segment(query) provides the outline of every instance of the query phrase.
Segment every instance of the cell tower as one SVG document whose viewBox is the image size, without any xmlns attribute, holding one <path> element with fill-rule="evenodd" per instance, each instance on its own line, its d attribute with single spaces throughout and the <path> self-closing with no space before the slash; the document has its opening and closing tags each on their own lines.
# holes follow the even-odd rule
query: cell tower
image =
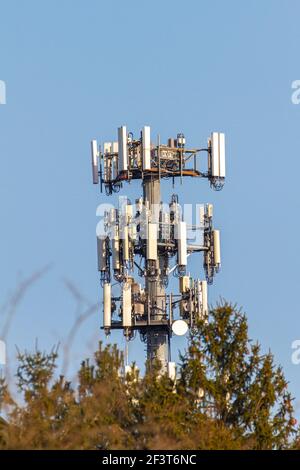
<svg viewBox="0 0 300 470">
<path fill-rule="evenodd" d="M 144 126 L 138 139 L 123 126 L 118 129 L 118 139 L 114 142 L 104 142 L 100 147 L 95 139 L 91 142 L 93 183 L 100 184 L 101 192 L 105 191 L 106 195 L 119 192 L 125 183 L 134 180 L 142 180 L 143 195 L 133 203 L 126 198 L 120 198 L 119 207 L 105 211 L 103 229 L 97 236 L 98 263 L 103 291 L 103 329 L 107 335 L 114 329 L 122 329 L 127 340 L 134 339 L 136 330 L 147 347 L 147 357 L 151 364 L 154 359 L 160 360 L 163 370 L 174 376 L 175 365 L 170 359 L 170 341 L 172 334 L 183 335 L 199 318 L 204 319 L 208 316 L 207 284 L 211 284 L 221 265 L 220 246 L 220 231 L 213 229 L 213 204 L 199 205 L 197 224 L 188 224 L 183 218 L 177 195 L 173 195 L 169 204 L 162 204 L 160 196 L 160 181 L 171 177 L 173 184 L 178 177 L 182 183 L 183 177 L 207 178 L 215 190 L 222 189 L 225 179 L 225 137 L 223 133 L 213 132 L 208 140 L 207 148 L 187 148 L 184 135 L 180 133 L 177 137 L 168 139 L 167 145 L 161 144 L 159 136 L 156 143 L 151 143 L 150 126 Z M 187 257 L 196 252 L 202 252 L 206 280 L 192 279 L 187 272 Z M 171 274 L 178 278 L 178 292 L 168 292 L 168 284 Z M 207 153 L 208 165 L 206 172 L 200 169 L 199 159 L 202 153 Z M 201 243 L 191 243 L 188 233 L 200 232 Z M 136 268 L 140 282 L 133 277 Z M 115 286 L 112 292 L 112 280 Z"/>
</svg>

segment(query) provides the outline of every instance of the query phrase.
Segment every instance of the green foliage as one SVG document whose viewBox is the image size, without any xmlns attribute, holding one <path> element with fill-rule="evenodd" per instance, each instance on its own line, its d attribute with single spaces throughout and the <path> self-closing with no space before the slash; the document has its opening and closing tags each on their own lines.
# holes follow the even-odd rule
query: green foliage
<svg viewBox="0 0 300 470">
<path fill-rule="evenodd" d="M 22 354 L 19 350 L 17 357 L 19 364 L 17 371 L 17 384 L 20 390 L 24 392 L 26 401 L 30 401 L 31 399 L 39 397 L 46 389 L 53 376 L 56 365 L 56 360 L 58 356 L 57 351 L 53 349 L 49 354 L 39 351 L 36 345 L 36 349 L 35 353 L 31 354 L 26 351 Z"/>
<path fill-rule="evenodd" d="M 4 380 L 0 381 L 0 403 L 6 420 L 0 421 L 0 449 L 235 449 L 282 449 L 290 447 L 295 425 L 292 402 L 282 370 L 275 366 L 272 354 L 262 355 L 258 344 L 253 344 L 249 341 L 246 317 L 233 306 L 225 303 L 210 311 L 210 322 L 200 322 L 191 334 L 187 351 L 181 357 L 181 363 L 175 383 L 160 372 L 162 366 L 158 363 L 147 365 L 145 375 L 141 377 L 135 363 L 125 375 L 123 356 L 115 345 L 103 347 L 101 342 L 92 360 L 88 359 L 82 363 L 78 373 L 78 385 L 75 389 L 63 376 L 55 377 L 57 350 L 52 350 L 48 355 L 36 349 L 34 353 L 18 353 L 17 385 L 23 396 L 22 406 L 12 400 Z"/>
<path fill-rule="evenodd" d="M 200 322 L 192 333 L 188 350 L 181 358 L 182 362 L 180 384 L 182 393 L 189 393 L 191 400 L 217 421 L 224 423 L 227 428 L 232 429 L 238 437 L 251 444 L 251 448 L 260 449 L 287 448 L 290 442 L 290 438 L 295 431 L 295 421 L 292 414 L 293 410 L 291 397 L 287 390 L 287 383 L 281 368 L 275 366 L 272 354 L 261 355 L 259 344 L 252 344 L 248 337 L 248 329 L 246 317 L 233 306 L 226 303 L 218 306 L 210 312 L 210 322 Z M 199 401 L 199 395 L 203 397 Z"/>
</svg>

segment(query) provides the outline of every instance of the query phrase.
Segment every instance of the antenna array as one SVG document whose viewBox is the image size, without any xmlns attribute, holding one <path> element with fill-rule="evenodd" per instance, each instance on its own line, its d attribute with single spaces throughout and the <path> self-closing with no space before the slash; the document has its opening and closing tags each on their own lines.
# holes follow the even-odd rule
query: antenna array
<svg viewBox="0 0 300 470">
<path fill-rule="evenodd" d="M 162 362 L 162 369 L 174 371 L 174 365 L 170 361 L 169 345 L 172 334 L 182 335 L 200 319 L 206 319 L 208 315 L 208 299 L 207 284 L 211 284 L 221 265 L 220 244 L 220 232 L 213 227 L 213 204 L 198 205 L 196 224 L 188 223 L 184 220 L 177 194 L 172 195 L 169 204 L 163 204 L 160 199 L 160 181 L 171 177 L 174 185 L 175 178 L 192 177 L 207 178 L 212 188 L 216 190 L 222 189 L 225 179 L 225 137 L 223 133 L 213 132 L 208 140 L 208 148 L 188 148 L 183 133 L 177 134 L 177 139 L 169 138 L 167 144 L 161 144 L 159 136 L 156 143 L 151 143 L 150 126 L 144 126 L 138 139 L 122 125 L 118 130 L 118 141 L 104 142 L 100 147 L 95 139 L 91 142 L 93 184 L 100 184 L 101 191 L 108 195 L 119 192 L 125 183 L 137 179 L 142 180 L 143 195 L 133 203 L 125 197 L 120 198 L 118 207 L 105 212 L 103 229 L 97 236 L 98 266 L 103 293 L 103 328 L 107 335 L 114 329 L 122 329 L 128 341 L 134 337 L 137 330 L 147 346 L 147 354 L 150 362 L 156 358 Z M 192 279 L 187 271 L 188 257 L 195 252 L 202 253 L 205 279 Z M 178 292 L 167 292 L 171 274 L 178 279 Z M 207 153 L 207 169 L 203 170 L 199 163 L 201 153 Z M 137 271 L 139 281 L 134 277 Z M 198 243 L 191 242 L 196 238 Z"/>
</svg>

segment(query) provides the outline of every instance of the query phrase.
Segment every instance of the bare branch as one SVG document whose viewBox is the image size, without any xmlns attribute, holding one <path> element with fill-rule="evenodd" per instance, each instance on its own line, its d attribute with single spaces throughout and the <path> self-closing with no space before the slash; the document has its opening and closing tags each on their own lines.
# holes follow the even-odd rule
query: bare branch
<svg viewBox="0 0 300 470">
<path fill-rule="evenodd" d="M 70 355 L 70 351 L 72 347 L 75 338 L 78 331 L 84 322 L 97 312 L 98 304 L 92 304 L 81 294 L 79 290 L 72 282 L 68 280 L 64 280 L 66 286 L 73 296 L 77 302 L 77 307 L 75 313 L 76 318 L 68 334 L 64 343 L 63 350 L 63 358 L 62 375 L 66 375 L 68 368 Z M 82 303 L 87 303 L 88 307 L 81 314 Z"/>
<path fill-rule="evenodd" d="M 29 288 L 43 276 L 48 272 L 51 266 L 48 265 L 43 268 L 37 271 L 22 281 L 20 283 L 15 290 L 10 298 L 6 303 L 3 308 L 7 311 L 6 318 L 1 334 L 1 338 L 4 340 L 6 339 L 10 329 L 12 322 L 17 310 L 18 306 L 24 297 Z"/>
</svg>

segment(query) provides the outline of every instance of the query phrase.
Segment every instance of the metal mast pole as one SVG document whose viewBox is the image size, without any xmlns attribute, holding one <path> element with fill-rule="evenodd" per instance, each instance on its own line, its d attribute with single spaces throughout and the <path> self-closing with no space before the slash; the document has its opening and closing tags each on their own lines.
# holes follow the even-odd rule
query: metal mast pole
<svg viewBox="0 0 300 470">
<path fill-rule="evenodd" d="M 145 285 L 149 300 L 148 304 L 148 308 L 150 308 L 150 317 L 151 321 L 160 321 L 164 318 L 166 310 L 165 291 L 161 276 L 163 261 L 163 257 L 158 254 L 158 258 L 156 264 L 158 275 L 156 280 L 151 280 L 147 277 L 145 281 Z M 157 328 L 151 327 L 147 333 L 147 358 L 150 364 L 152 364 L 154 360 L 159 360 L 163 371 L 166 371 L 168 360 L 168 334 L 166 330 L 158 326 Z M 148 201 L 152 219 L 155 223 L 159 223 L 160 191 L 160 178 L 151 176 L 144 179 L 143 186 L 143 194 L 145 203 Z"/>
</svg>

